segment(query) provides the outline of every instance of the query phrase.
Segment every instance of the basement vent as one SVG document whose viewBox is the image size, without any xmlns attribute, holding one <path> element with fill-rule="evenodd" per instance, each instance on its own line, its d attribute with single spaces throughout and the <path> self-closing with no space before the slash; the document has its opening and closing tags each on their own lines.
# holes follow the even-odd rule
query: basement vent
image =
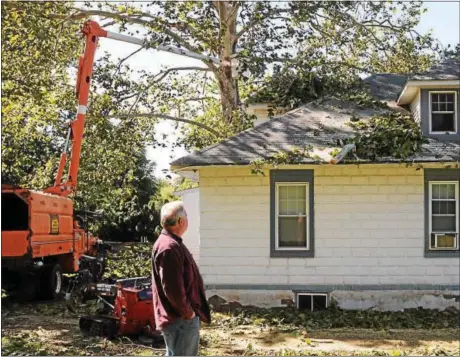
<svg viewBox="0 0 460 357">
<path fill-rule="evenodd" d="M 317 311 L 326 309 L 328 306 L 328 294 L 304 293 L 298 293 L 297 296 L 297 308 L 303 310 Z"/>
</svg>

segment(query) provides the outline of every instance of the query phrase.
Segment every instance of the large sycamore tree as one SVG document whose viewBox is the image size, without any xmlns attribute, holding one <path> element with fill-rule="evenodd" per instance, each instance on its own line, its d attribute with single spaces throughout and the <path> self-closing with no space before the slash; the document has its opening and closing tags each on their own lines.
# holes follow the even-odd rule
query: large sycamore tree
<svg viewBox="0 0 460 357">
<path fill-rule="evenodd" d="M 281 77 L 278 88 L 291 88 L 294 83 L 301 93 L 314 91 L 318 88 L 335 88 L 354 80 L 358 74 L 381 72 L 409 73 L 425 69 L 431 62 L 438 47 L 432 36 L 418 33 L 415 29 L 424 10 L 421 2 L 337 2 L 321 1 L 299 2 L 254 2 L 232 1 L 182 2 L 156 1 L 137 3 L 130 2 L 66 3 L 67 13 L 49 11 L 41 15 L 53 21 L 48 24 L 56 36 L 60 36 L 63 29 L 69 29 L 81 24 L 85 19 L 97 17 L 104 28 L 144 38 L 146 44 L 115 65 L 98 67 L 94 75 L 100 79 L 99 84 L 111 98 L 112 108 L 106 107 L 98 112 L 99 117 L 114 117 L 131 124 L 163 119 L 184 122 L 182 143 L 188 148 L 201 148 L 241 131 L 251 125 L 241 101 L 264 85 L 268 70 Z M 202 66 L 167 67 L 159 72 L 147 70 L 137 75 L 139 79 L 128 85 L 126 79 L 118 80 L 123 63 L 129 58 L 135 59 L 137 53 L 154 48 L 159 44 L 170 45 L 220 59 L 223 64 L 219 65 L 203 59 Z M 240 63 L 238 80 L 233 77 L 231 66 L 224 64 L 236 59 Z M 18 6 L 18 2 L 7 2 L 3 7 L 12 9 Z M 285 102 L 290 100 L 288 92 Z"/>
<path fill-rule="evenodd" d="M 159 73 L 143 73 L 146 83 L 143 89 L 125 98 L 134 102 L 125 118 L 142 112 L 144 117 L 155 117 L 174 108 L 180 115 L 179 119 L 193 120 L 207 126 L 187 125 L 186 134 L 194 139 L 189 144 L 193 147 L 202 147 L 245 128 L 246 117 L 239 101 L 264 82 L 268 68 L 278 72 L 282 69 L 296 72 L 301 71 L 306 80 L 313 81 L 315 76 L 307 74 L 320 73 L 322 78 L 334 77 L 336 83 L 342 79 L 366 72 L 386 72 L 409 73 L 426 68 L 432 60 L 433 50 L 437 50 L 438 46 L 431 36 L 418 33 L 415 29 L 424 10 L 421 2 L 331 2 L 327 1 L 291 2 L 275 2 L 265 1 L 255 2 L 231 1 L 180 2 L 156 1 L 139 3 L 89 3 L 74 6 L 71 16 L 58 16 L 68 23 L 93 16 L 101 17 L 103 26 L 121 32 L 143 37 L 146 41 L 145 47 L 136 52 L 161 44 L 176 46 L 228 62 L 236 58 L 240 64 L 238 81 L 232 77 L 232 68 L 227 65 L 217 65 L 205 60 L 202 66 L 189 66 L 181 68 L 167 68 Z M 180 76 L 181 71 L 188 76 Z"/>
</svg>

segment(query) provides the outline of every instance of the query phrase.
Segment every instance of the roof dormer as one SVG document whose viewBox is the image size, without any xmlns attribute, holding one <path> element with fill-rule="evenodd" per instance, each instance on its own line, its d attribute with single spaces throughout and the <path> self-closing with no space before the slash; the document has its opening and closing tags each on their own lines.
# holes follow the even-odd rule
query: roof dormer
<svg viewBox="0 0 460 357">
<path fill-rule="evenodd" d="M 408 78 L 397 100 L 397 104 L 401 106 L 410 106 L 413 115 L 416 121 L 420 122 L 424 136 L 445 140 L 451 140 L 460 135 L 460 108 L 459 104 L 460 88 L 460 59 L 452 58 L 442 62 L 428 71 L 424 73 L 414 75 Z"/>
</svg>

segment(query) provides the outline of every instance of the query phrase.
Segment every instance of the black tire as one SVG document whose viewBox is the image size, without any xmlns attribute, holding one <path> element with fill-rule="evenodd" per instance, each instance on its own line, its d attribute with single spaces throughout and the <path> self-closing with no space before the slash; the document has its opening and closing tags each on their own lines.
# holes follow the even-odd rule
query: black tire
<svg viewBox="0 0 460 357">
<path fill-rule="evenodd" d="M 79 320 L 79 325 L 81 333 L 86 337 L 104 337 L 110 340 L 116 338 L 118 331 L 118 322 L 115 318 L 108 316 L 82 316 Z"/>
<path fill-rule="evenodd" d="M 63 288 L 63 280 L 62 269 L 60 265 L 56 263 L 50 267 L 45 269 L 41 275 L 40 296 L 44 299 L 49 299 L 54 300 L 59 298 L 62 296 Z"/>
</svg>

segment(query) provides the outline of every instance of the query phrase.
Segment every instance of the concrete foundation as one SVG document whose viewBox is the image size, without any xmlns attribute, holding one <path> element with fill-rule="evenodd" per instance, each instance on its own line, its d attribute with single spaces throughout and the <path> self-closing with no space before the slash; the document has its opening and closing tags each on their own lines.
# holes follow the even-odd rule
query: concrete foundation
<svg viewBox="0 0 460 357">
<path fill-rule="evenodd" d="M 420 308 L 444 310 L 453 307 L 460 310 L 460 292 L 451 290 L 447 291 L 423 290 L 403 290 L 385 291 L 381 290 L 367 291 L 337 291 L 328 292 L 329 302 L 333 302 L 339 307 L 345 310 L 364 310 L 369 309 L 381 311 L 399 311 L 411 308 Z M 236 302 L 244 306 L 251 305 L 264 308 L 288 306 L 296 304 L 296 293 L 289 290 L 252 290 L 212 289 L 207 291 L 207 298 L 217 296 L 225 300 L 227 303 Z"/>
</svg>

